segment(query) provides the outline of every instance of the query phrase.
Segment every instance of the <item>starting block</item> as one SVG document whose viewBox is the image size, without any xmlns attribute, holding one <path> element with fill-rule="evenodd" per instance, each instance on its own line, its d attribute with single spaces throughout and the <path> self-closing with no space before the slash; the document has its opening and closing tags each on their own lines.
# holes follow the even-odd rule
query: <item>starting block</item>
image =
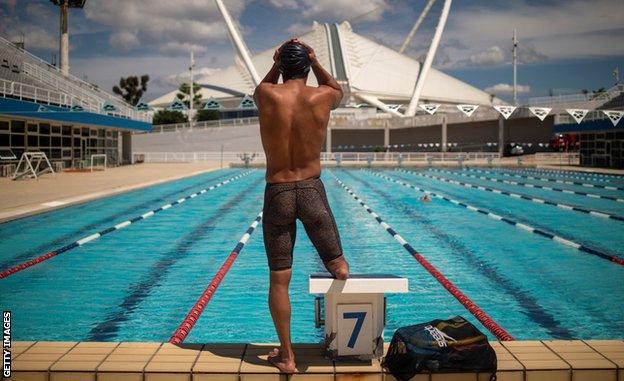
<svg viewBox="0 0 624 381">
<path fill-rule="evenodd" d="M 353 274 L 346 280 L 338 280 L 327 274 L 314 274 L 309 277 L 309 293 L 314 294 L 324 294 L 324 320 L 321 315 L 321 298 L 317 297 L 315 303 L 315 320 L 317 328 L 325 324 L 325 347 L 326 353 L 331 359 L 347 358 L 367 360 L 383 356 L 383 335 L 386 319 L 386 310 L 385 293 L 408 293 L 408 279 L 393 275 L 381 274 Z"/>
</svg>

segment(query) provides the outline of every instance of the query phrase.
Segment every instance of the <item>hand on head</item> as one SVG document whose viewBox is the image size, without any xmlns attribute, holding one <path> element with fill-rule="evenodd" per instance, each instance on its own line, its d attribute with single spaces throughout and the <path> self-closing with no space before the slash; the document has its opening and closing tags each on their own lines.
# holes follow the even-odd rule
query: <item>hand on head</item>
<svg viewBox="0 0 624 381">
<path fill-rule="evenodd" d="M 312 64 L 317 62 L 317 58 L 315 52 L 312 47 L 311 47 L 305 43 L 297 39 L 293 39 L 292 41 L 297 43 L 303 46 L 308 52 L 310 60 Z"/>
<path fill-rule="evenodd" d="M 295 43 L 300 45 L 304 47 L 308 52 L 311 63 L 313 63 L 317 62 L 317 58 L 315 53 L 313 49 L 308 45 L 296 38 L 291 38 L 282 43 L 279 48 L 275 51 L 273 58 L 274 62 L 278 63 L 280 58 L 280 54 L 282 49 L 286 44 L 291 43 Z"/>
</svg>

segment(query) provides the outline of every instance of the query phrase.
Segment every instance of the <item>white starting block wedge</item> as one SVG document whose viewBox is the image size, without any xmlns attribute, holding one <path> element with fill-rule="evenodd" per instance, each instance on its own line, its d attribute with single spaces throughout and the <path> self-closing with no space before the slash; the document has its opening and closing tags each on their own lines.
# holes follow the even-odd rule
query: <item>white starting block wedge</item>
<svg viewBox="0 0 624 381">
<path fill-rule="evenodd" d="M 408 280 L 397 276 L 384 274 L 353 274 L 346 280 L 337 280 L 327 274 L 314 274 L 309 277 L 309 293 L 314 294 L 324 294 L 324 303 L 325 319 L 321 318 L 320 298 L 316 297 L 315 312 L 316 327 L 325 324 L 325 349 L 328 356 L 333 359 L 342 358 L 354 358 L 364 360 L 379 358 L 383 355 L 383 335 L 386 319 L 385 293 L 408 293 Z"/>
</svg>

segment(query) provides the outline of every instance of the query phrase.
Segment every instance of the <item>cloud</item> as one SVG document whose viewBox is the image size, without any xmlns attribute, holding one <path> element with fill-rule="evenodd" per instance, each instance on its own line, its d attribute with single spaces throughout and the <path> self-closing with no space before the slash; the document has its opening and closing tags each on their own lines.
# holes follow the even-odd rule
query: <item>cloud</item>
<svg viewBox="0 0 624 381">
<path fill-rule="evenodd" d="M 471 64 L 479 66 L 490 65 L 496 65 L 505 62 L 505 53 L 502 48 L 496 46 L 492 46 L 485 51 L 474 54 L 469 57 L 468 60 Z"/>
<path fill-rule="evenodd" d="M 504 83 L 501 83 L 485 88 L 484 91 L 490 94 L 501 95 L 508 95 L 513 93 L 513 86 L 509 84 Z M 526 85 L 517 85 L 517 94 L 529 93 L 531 90 L 530 86 Z"/>
<path fill-rule="evenodd" d="M 157 50 L 164 55 L 171 56 L 178 56 L 183 55 L 188 56 L 192 50 L 196 56 L 200 56 L 206 53 L 207 49 L 206 45 L 195 44 L 191 43 L 173 42 L 168 42 L 158 46 Z"/>
<path fill-rule="evenodd" d="M 514 27 L 518 30 L 519 44 L 518 58 L 520 63 L 530 63 L 553 59 L 585 58 L 624 55 L 624 44 L 620 43 L 624 35 L 624 31 L 621 27 L 621 20 L 624 16 L 624 7 L 615 6 L 612 0 L 595 0 L 591 2 L 580 0 L 545 2 L 529 2 L 525 0 L 505 1 L 504 7 L 489 2 L 452 10 L 442 40 L 457 39 L 469 47 L 463 51 L 451 47 L 445 50 L 450 59 L 445 67 L 461 67 L 506 64 L 511 62 L 511 38 Z"/>
<path fill-rule="evenodd" d="M 269 0 L 270 4 L 277 8 L 296 9 L 298 8 L 298 4 L 296 0 Z"/>
<path fill-rule="evenodd" d="M 124 50 L 129 50 L 136 47 L 140 45 L 139 40 L 135 33 L 129 32 L 121 32 L 115 33 L 110 35 L 109 40 L 110 45 L 115 47 L 119 47 Z"/>
<path fill-rule="evenodd" d="M 292 35 L 295 36 L 300 36 L 304 34 L 312 29 L 312 24 L 310 23 L 293 23 L 288 27 L 287 32 Z"/>
<path fill-rule="evenodd" d="M 356 19 L 359 21 L 376 21 L 380 19 L 385 11 L 389 6 L 386 0 L 303 0 L 303 5 L 300 7 L 303 8 L 302 16 L 307 19 L 320 19 L 345 20 Z"/>
<path fill-rule="evenodd" d="M 112 45 L 119 42 L 126 43 L 126 47 L 148 46 L 159 50 L 164 54 L 176 54 L 189 51 L 192 47 L 198 54 L 206 51 L 205 45 L 210 42 L 225 41 L 229 38 L 226 29 L 216 5 L 212 1 L 198 0 L 185 0 L 183 7 L 177 1 L 163 0 L 109 0 L 87 2 L 83 12 L 87 19 L 106 26 L 115 31 L 114 35 L 109 40 Z M 229 0 L 227 4 L 228 10 L 235 19 L 245 8 L 245 0 Z"/>
<path fill-rule="evenodd" d="M 158 83 L 167 86 L 177 87 L 182 83 L 188 83 L 190 79 L 188 71 L 178 73 L 169 75 L 163 77 L 162 76 Z M 201 67 L 194 71 L 194 82 L 202 82 L 202 78 L 203 78 L 212 74 L 219 70 L 218 68 L 205 67 Z"/>
<path fill-rule="evenodd" d="M 39 21 L 42 19 L 49 19 L 49 17 L 35 18 L 46 14 L 42 12 L 41 4 L 30 4 L 26 9 L 26 13 L 34 18 L 34 23 L 30 19 L 24 20 L 20 19 L 16 13 L 11 11 L 7 14 L 2 16 L 2 22 L 0 22 L 0 35 L 11 41 L 21 41 L 24 37 L 26 49 L 39 49 L 47 51 L 52 51 L 58 48 L 58 32 L 56 28 L 59 24 L 51 23 L 43 23 Z"/>
<path fill-rule="evenodd" d="M 0 4 L 4 4 L 5 5 L 11 10 L 13 10 L 14 9 L 17 2 L 17 0 L 0 0 Z"/>
</svg>

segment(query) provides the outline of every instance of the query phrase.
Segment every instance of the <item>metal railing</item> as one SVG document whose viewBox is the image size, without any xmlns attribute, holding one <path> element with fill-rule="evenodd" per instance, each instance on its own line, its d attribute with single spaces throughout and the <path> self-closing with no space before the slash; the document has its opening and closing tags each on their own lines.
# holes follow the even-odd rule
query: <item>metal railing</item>
<svg viewBox="0 0 624 381">
<path fill-rule="evenodd" d="M 250 117 L 248 118 L 224 119 L 198 122 L 194 122 L 192 126 L 187 122 L 183 123 L 172 124 L 154 125 L 152 129 L 152 133 L 156 133 L 171 132 L 186 129 L 203 129 L 228 126 L 233 126 L 258 125 L 258 117 Z"/>
<path fill-rule="evenodd" d="M 549 153 L 536 153 L 534 156 L 534 160 L 537 164 L 548 163 L 560 165 L 580 165 L 580 154 L 577 152 L 553 152 Z"/>
<path fill-rule="evenodd" d="M 542 106 L 555 105 L 559 106 L 569 104 L 587 103 L 585 108 L 591 109 L 595 108 L 610 100 L 624 92 L 624 85 L 617 85 L 603 92 L 598 93 L 576 94 L 571 94 L 541 97 L 534 97 L 529 99 L 529 106 Z"/>
<path fill-rule="evenodd" d="M 363 152 L 345 152 L 333 153 L 321 152 L 321 161 L 334 161 L 368 163 L 369 162 L 397 162 L 400 160 L 404 162 L 451 161 L 466 160 L 464 161 L 475 160 L 500 159 L 499 153 L 477 152 Z M 245 156 L 252 157 L 251 163 L 266 163 L 266 157 L 264 153 L 260 152 L 216 152 L 134 152 L 135 163 L 137 160 L 152 163 L 178 163 L 201 162 L 212 162 L 223 161 L 229 163 L 243 163 Z"/>
<path fill-rule="evenodd" d="M 10 97 L 22 100 L 32 100 L 40 103 L 71 107 L 71 98 L 69 95 L 59 92 L 30 85 L 0 79 L 0 96 L 5 97 Z"/>
<path fill-rule="evenodd" d="M 80 105 L 87 111 L 104 114 L 102 108 L 107 101 L 116 106 L 119 112 L 105 114 L 147 122 L 151 122 L 151 117 L 148 113 L 135 110 L 133 107 L 110 94 L 72 75 L 65 76 L 55 67 L 24 50 L 18 48 L 9 41 L 0 36 L 0 48 L 12 51 L 14 56 L 19 56 L 22 71 L 26 76 L 50 87 L 50 89 L 14 82 L 18 86 L 25 90 L 24 94 L 17 94 L 25 99 L 31 99 L 51 104 L 57 102 L 47 102 L 38 98 L 29 98 L 27 92 L 33 93 L 35 88 L 37 93 L 46 92 L 61 94 L 55 98 L 69 99 L 69 102 L 57 103 L 65 106 Z M 4 92 L 5 95 L 15 95 Z"/>
</svg>

